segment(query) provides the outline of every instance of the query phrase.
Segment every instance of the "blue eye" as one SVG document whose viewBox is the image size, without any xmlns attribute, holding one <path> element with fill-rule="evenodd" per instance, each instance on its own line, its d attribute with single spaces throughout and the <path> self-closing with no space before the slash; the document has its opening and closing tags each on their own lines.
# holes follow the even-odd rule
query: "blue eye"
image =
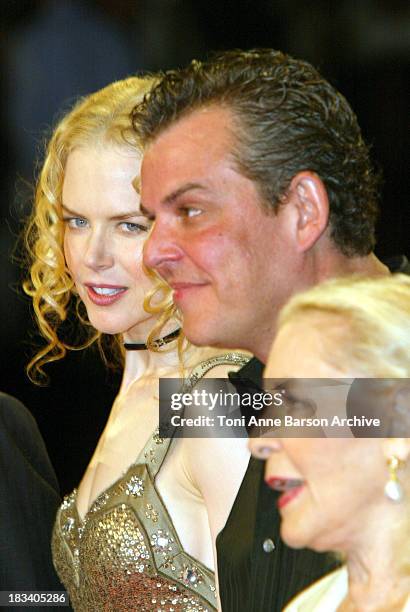
<svg viewBox="0 0 410 612">
<path fill-rule="evenodd" d="M 123 228 L 125 232 L 130 233 L 135 233 L 146 232 L 150 229 L 148 228 L 150 227 L 139 224 L 130 222 L 123 222 L 119 225 Z"/>
<path fill-rule="evenodd" d="M 73 229 L 80 229 L 84 228 L 88 226 L 88 222 L 86 219 L 78 217 L 67 217 L 63 218 L 64 223 L 70 228 Z"/>
</svg>

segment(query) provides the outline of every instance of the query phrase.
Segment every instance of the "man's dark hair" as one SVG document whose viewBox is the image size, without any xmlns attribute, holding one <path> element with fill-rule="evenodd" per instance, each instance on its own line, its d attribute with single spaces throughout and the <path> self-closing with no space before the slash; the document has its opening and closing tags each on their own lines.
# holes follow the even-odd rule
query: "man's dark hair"
<svg viewBox="0 0 410 612">
<path fill-rule="evenodd" d="M 283 201 L 292 178 L 300 171 L 309 170 L 318 174 L 326 187 L 330 203 L 331 236 L 341 252 L 348 256 L 365 255 L 372 251 L 375 243 L 375 223 L 377 216 L 377 180 L 355 115 L 345 98 L 333 87 L 307 62 L 295 59 L 281 52 L 267 49 L 259 49 L 246 52 L 238 50 L 216 54 L 210 60 L 202 62 L 194 60 L 185 69 L 168 71 L 142 104 L 135 108 L 132 115 L 134 128 L 144 144 L 149 144 L 163 131 L 176 121 L 196 110 L 214 105 L 229 109 L 232 114 L 235 131 L 235 144 L 232 153 L 239 171 L 257 185 L 263 203 L 275 211 Z"/>
</svg>

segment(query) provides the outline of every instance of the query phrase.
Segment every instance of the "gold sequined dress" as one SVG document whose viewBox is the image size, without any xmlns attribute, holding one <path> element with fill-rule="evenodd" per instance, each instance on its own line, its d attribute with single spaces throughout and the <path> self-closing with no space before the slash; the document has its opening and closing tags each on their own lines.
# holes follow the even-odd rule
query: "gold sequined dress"
<svg viewBox="0 0 410 612">
<path fill-rule="evenodd" d="M 212 571 L 184 551 L 165 505 L 155 487 L 155 478 L 166 456 L 172 440 L 160 438 L 157 430 L 150 438 L 133 465 L 95 500 L 82 521 L 79 515 L 76 503 L 76 489 L 65 498 L 57 514 L 52 541 L 53 561 L 58 574 L 67 589 L 73 608 L 78 612 L 210 612 L 216 610 L 216 593 L 214 575 Z M 190 377 L 191 387 L 210 369 L 219 365 L 243 365 L 248 359 L 234 353 L 209 359 L 196 367 Z"/>
</svg>

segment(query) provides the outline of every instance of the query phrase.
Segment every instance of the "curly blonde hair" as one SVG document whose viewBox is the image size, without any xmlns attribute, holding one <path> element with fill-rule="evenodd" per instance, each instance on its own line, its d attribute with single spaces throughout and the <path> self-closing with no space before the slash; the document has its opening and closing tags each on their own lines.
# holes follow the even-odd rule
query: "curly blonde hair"
<svg viewBox="0 0 410 612">
<path fill-rule="evenodd" d="M 87 317 L 86 311 L 79 298 L 72 278 L 66 265 L 63 248 L 64 228 L 61 211 L 62 195 L 65 168 L 69 154 L 77 147 L 100 143 L 117 145 L 135 150 L 141 149 L 139 140 L 131 125 L 130 114 L 134 106 L 142 100 L 155 83 L 155 77 L 131 77 L 111 84 L 97 92 L 80 99 L 69 112 L 59 121 L 47 146 L 44 163 L 37 182 L 33 211 L 26 228 L 24 238 L 31 276 L 23 282 L 23 290 L 32 298 L 35 315 L 39 329 L 47 344 L 36 353 L 27 366 L 27 373 L 34 382 L 40 383 L 48 378 L 43 369 L 44 364 L 63 358 L 68 350 L 80 350 L 96 342 L 105 364 L 111 366 L 123 364 L 123 349 L 118 336 L 107 336 L 93 328 Z M 170 291 L 153 273 L 147 272 L 159 282 L 144 302 L 148 309 L 156 290 L 161 289 L 161 298 L 150 311 L 160 315 L 146 342 L 155 351 L 154 341 L 167 321 L 175 315 Z M 68 319 L 70 312 L 75 313 L 82 324 L 86 339 L 70 344 L 63 339 L 62 323 Z"/>
</svg>

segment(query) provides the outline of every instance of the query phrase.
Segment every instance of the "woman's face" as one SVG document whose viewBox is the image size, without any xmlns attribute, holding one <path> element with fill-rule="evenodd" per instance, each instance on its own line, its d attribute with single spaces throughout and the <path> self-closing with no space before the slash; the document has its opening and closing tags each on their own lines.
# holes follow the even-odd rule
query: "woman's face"
<svg viewBox="0 0 410 612">
<path fill-rule="evenodd" d="M 281 533 L 285 542 L 296 548 L 307 546 L 316 550 L 347 550 L 360 535 L 369 518 L 369 508 L 373 507 L 379 511 L 387 503 L 382 492 L 387 478 L 387 469 L 381 439 L 329 438 L 266 438 L 250 439 L 251 452 L 258 458 L 266 459 L 265 478 L 268 485 L 281 492 L 277 502 L 282 519 Z M 273 346 L 264 378 L 288 379 L 297 376 L 301 378 L 340 378 L 344 374 L 326 363 L 323 350 L 324 343 L 321 329 L 326 330 L 334 321 L 323 316 L 323 327 L 318 329 L 304 321 L 287 324 L 279 332 Z M 332 347 L 326 343 L 326 348 Z"/>
<path fill-rule="evenodd" d="M 133 180 L 140 170 L 141 156 L 130 149 L 103 145 L 94 147 L 76 148 L 68 157 L 63 185 L 62 208 L 65 227 L 64 250 L 66 261 L 80 297 L 84 303 L 91 323 L 99 331 L 110 334 L 122 333 L 127 340 L 144 341 L 152 325 L 151 316 L 144 311 L 143 298 L 152 285 L 142 268 L 142 248 L 149 226 L 145 217 L 140 214 L 138 196 L 132 185 Z"/>
</svg>

